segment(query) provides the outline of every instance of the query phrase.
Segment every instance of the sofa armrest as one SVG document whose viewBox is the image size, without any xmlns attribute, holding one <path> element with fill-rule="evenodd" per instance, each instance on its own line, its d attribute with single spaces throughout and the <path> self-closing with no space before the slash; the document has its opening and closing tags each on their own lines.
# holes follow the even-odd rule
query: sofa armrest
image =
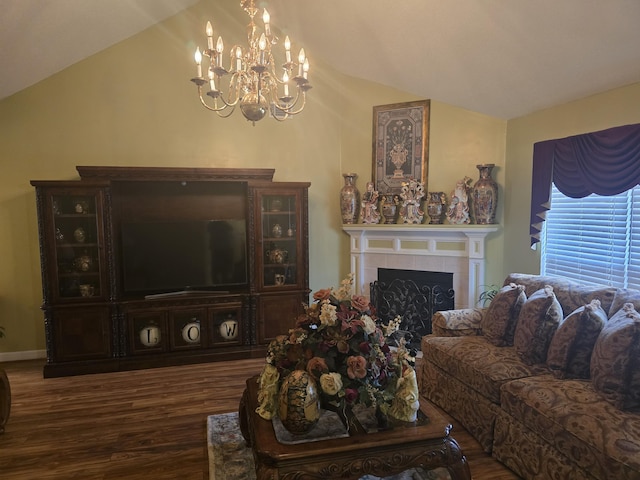
<svg viewBox="0 0 640 480">
<path fill-rule="evenodd" d="M 474 336 L 481 335 L 481 322 L 486 308 L 470 308 L 466 309 L 459 309 L 434 312 L 432 319 L 432 331 L 433 335 L 442 337 L 465 336 Z"/>
</svg>

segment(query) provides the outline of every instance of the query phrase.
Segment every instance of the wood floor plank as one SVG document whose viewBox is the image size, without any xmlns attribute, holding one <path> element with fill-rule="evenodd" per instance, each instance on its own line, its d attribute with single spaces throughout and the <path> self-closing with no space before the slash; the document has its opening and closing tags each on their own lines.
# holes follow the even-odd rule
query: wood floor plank
<svg viewBox="0 0 640 480">
<path fill-rule="evenodd" d="M 260 373 L 264 359 L 245 360 L 81 376 L 44 379 L 42 375 L 43 361 L 12 362 L 4 364 L 11 385 L 12 401 L 11 415 L 4 434 L 0 435 L 0 478 L 4 480 L 148 480 L 208 480 L 206 437 L 206 419 L 208 415 L 236 411 L 247 378 Z M 483 452 L 477 442 L 453 421 L 453 434 L 468 458 L 474 480 L 511 480 L 519 478 Z"/>
</svg>

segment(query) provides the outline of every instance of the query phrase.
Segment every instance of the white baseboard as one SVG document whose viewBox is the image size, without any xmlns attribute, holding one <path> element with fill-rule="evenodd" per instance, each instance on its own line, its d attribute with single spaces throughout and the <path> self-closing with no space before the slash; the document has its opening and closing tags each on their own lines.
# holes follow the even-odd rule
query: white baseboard
<svg viewBox="0 0 640 480">
<path fill-rule="evenodd" d="M 42 359 L 46 358 L 46 350 L 34 350 L 30 351 L 6 352 L 0 353 L 0 363 L 3 362 L 19 361 L 24 360 Z"/>
</svg>

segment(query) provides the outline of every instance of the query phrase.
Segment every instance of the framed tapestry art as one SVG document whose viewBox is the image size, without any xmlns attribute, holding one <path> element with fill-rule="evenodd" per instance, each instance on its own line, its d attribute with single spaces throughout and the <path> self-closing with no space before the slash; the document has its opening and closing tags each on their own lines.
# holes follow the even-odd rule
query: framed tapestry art
<svg viewBox="0 0 640 480">
<path fill-rule="evenodd" d="M 397 194 L 401 192 L 403 182 L 407 182 L 412 179 L 422 182 L 425 192 L 427 188 L 428 172 L 428 151 L 430 107 L 430 100 L 419 101 L 379 106 L 373 106 L 373 180 L 376 190 L 381 194 Z"/>
</svg>

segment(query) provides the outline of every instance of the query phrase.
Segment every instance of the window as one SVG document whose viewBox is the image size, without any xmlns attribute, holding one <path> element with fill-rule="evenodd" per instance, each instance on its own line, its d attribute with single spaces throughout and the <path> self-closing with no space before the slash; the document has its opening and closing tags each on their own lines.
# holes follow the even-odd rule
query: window
<svg viewBox="0 0 640 480">
<path fill-rule="evenodd" d="M 565 197 L 553 184 L 551 198 L 552 209 L 548 211 L 542 238 L 541 270 L 543 274 L 564 276 L 585 284 L 598 285 L 610 285 L 615 287 L 640 289 L 640 186 L 614 196 L 600 196 L 593 194 L 587 197 L 577 199 Z"/>
</svg>

